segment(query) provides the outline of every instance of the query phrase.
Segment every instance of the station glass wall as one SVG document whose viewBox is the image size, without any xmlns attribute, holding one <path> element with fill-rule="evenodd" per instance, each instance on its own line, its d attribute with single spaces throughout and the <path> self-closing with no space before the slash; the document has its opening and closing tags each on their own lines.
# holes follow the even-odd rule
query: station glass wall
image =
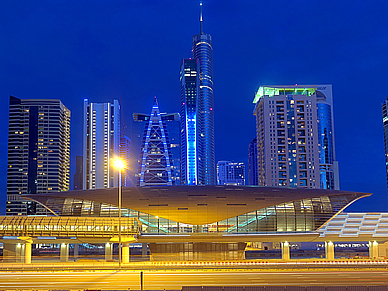
<svg viewBox="0 0 388 291">
<path fill-rule="evenodd" d="M 263 233 L 286 232 L 307 232 L 316 230 L 341 210 L 354 199 L 354 195 L 335 195 L 331 196 L 324 196 L 288 202 L 257 210 L 210 224 L 198 225 L 194 225 L 181 223 L 146 213 L 130 209 L 122 208 L 122 216 L 127 217 L 137 217 L 141 224 L 141 229 L 142 233 L 156 234 L 193 233 Z M 49 198 L 46 203 L 47 207 L 59 216 L 118 217 L 118 206 L 85 200 L 69 198 Z"/>
</svg>

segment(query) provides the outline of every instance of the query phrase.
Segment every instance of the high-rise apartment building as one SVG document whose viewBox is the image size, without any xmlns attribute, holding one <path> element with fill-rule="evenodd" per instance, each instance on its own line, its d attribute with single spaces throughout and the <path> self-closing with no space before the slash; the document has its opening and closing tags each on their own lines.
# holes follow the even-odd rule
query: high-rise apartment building
<svg viewBox="0 0 388 291">
<path fill-rule="evenodd" d="M 248 169 L 249 185 L 259 185 L 258 180 L 258 173 L 257 144 L 257 138 L 255 138 L 249 143 L 248 150 Z"/>
<path fill-rule="evenodd" d="M 134 184 L 131 175 L 132 163 L 130 157 L 131 157 L 130 153 L 131 147 L 131 142 L 130 138 L 125 135 L 123 135 L 120 139 L 120 143 L 119 147 L 120 157 L 124 162 L 125 167 L 122 171 L 122 186 L 125 187 L 133 186 Z"/>
<path fill-rule="evenodd" d="M 329 189 L 339 189 L 338 172 L 338 165 L 335 159 L 332 96 L 332 85 L 292 85 L 290 86 L 261 86 L 257 92 L 253 103 L 256 104 L 254 112 L 256 116 L 257 140 L 258 172 L 259 185 L 299 187 Z"/>
<path fill-rule="evenodd" d="M 69 190 L 70 133 L 70 112 L 63 104 L 60 100 L 50 99 L 20 99 L 10 95 L 9 114 L 8 153 L 7 184 L 7 196 L 6 215 L 29 215 L 44 214 L 45 210 L 41 206 L 30 201 L 22 200 L 19 195 L 28 194 L 67 191 Z"/>
<path fill-rule="evenodd" d="M 118 186 L 118 171 L 113 166 L 112 159 L 119 157 L 120 131 L 120 106 L 117 100 L 112 103 L 90 103 L 85 98 L 84 103 L 83 143 L 83 189 L 108 188 Z"/>
<path fill-rule="evenodd" d="M 75 173 L 73 177 L 73 190 L 79 190 L 83 189 L 83 156 L 76 156 L 76 169 Z"/>
<path fill-rule="evenodd" d="M 385 152 L 386 172 L 387 186 L 387 190 L 388 188 L 388 110 L 387 112 L 388 106 L 388 96 L 387 98 L 382 105 L 383 126 L 384 136 L 384 144 Z"/>
<path fill-rule="evenodd" d="M 214 141 L 214 109 L 213 86 L 213 72 L 212 39 L 211 35 L 203 33 L 202 3 L 201 5 L 200 22 L 200 34 L 194 35 L 192 45 L 193 59 L 183 59 L 180 69 L 181 97 L 181 183 L 188 185 L 215 185 L 215 164 Z"/>
<path fill-rule="evenodd" d="M 219 161 L 217 164 L 217 185 L 245 185 L 245 166 L 243 162 L 237 163 L 229 161 Z"/>
<path fill-rule="evenodd" d="M 172 172 L 172 159 L 169 147 L 170 146 L 166 124 L 163 121 L 160 113 L 158 103 L 156 97 L 155 98 L 150 117 L 147 123 L 146 123 L 141 151 L 141 155 L 139 173 L 139 186 L 148 186 L 173 185 Z"/>
</svg>

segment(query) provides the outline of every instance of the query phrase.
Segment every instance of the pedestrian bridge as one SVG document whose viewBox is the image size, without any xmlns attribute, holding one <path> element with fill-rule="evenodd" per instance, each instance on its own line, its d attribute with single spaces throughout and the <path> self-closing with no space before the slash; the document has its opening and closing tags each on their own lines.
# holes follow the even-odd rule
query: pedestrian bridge
<svg viewBox="0 0 388 291">
<path fill-rule="evenodd" d="M 117 237 L 119 234 L 119 217 L 63 217 L 53 216 L 49 217 L 43 216 L 0 216 L 0 237 L 31 237 L 35 238 L 42 237 L 70 237 L 107 238 Z M 137 218 L 131 218 L 121 217 L 121 236 L 132 236 L 138 234 L 139 232 L 140 225 Z"/>
<path fill-rule="evenodd" d="M 49 217 L 43 216 L 0 216 L 0 234 L 3 244 L 3 262 L 14 261 L 27 263 L 31 263 L 31 244 L 42 243 L 61 243 L 60 255 L 61 261 L 67 261 L 69 253 L 69 243 L 77 244 L 82 242 L 97 243 L 105 243 L 106 259 L 111 261 L 112 257 L 113 243 L 119 242 L 119 225 L 121 222 L 121 240 L 124 244 L 123 251 L 129 254 L 129 242 L 136 242 L 136 237 L 140 230 L 140 224 L 137 218 L 132 218 L 122 217 L 119 224 L 119 217 L 63 217 L 53 216 Z"/>
</svg>

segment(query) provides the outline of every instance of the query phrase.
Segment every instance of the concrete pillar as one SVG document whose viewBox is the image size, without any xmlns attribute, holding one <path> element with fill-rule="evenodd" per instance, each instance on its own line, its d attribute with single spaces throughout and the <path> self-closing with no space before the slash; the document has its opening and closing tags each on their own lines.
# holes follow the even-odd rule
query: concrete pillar
<svg viewBox="0 0 388 291">
<path fill-rule="evenodd" d="M 143 257 L 147 256 L 147 243 L 142 243 L 142 257 Z"/>
<path fill-rule="evenodd" d="M 122 250 L 122 263 L 129 263 L 129 243 L 123 243 Z"/>
<path fill-rule="evenodd" d="M 27 264 L 31 264 L 31 252 L 32 254 L 31 245 L 33 245 L 29 242 L 25 242 L 24 247 L 24 263 Z"/>
<path fill-rule="evenodd" d="M 68 262 L 69 256 L 69 244 L 67 243 L 61 243 L 60 248 L 60 262 Z"/>
<path fill-rule="evenodd" d="M 382 257 L 387 258 L 387 252 L 388 242 L 384 242 L 386 243 L 379 243 L 378 250 L 379 257 Z"/>
<path fill-rule="evenodd" d="M 21 247 L 19 247 L 18 256 L 18 262 L 24 263 L 25 261 L 25 245 L 24 243 L 20 243 L 17 245 Z"/>
<path fill-rule="evenodd" d="M 370 259 L 374 259 L 379 257 L 378 248 L 378 242 L 376 241 L 369 241 L 369 257 Z"/>
<path fill-rule="evenodd" d="M 76 261 L 78 257 L 79 253 L 79 244 L 74 244 L 74 260 Z"/>
<path fill-rule="evenodd" d="M 325 256 L 326 260 L 334 260 L 334 243 L 331 241 L 325 241 Z"/>
<path fill-rule="evenodd" d="M 111 243 L 107 242 L 105 245 L 105 260 L 107 261 L 112 260 L 113 248 L 113 243 Z"/>
<path fill-rule="evenodd" d="M 282 256 L 282 260 L 290 260 L 290 259 L 289 242 L 285 241 L 286 242 L 281 242 L 281 248 Z"/>
<path fill-rule="evenodd" d="M 20 243 L 3 243 L 3 262 L 11 263 L 20 262 L 21 262 L 22 244 Z"/>
</svg>

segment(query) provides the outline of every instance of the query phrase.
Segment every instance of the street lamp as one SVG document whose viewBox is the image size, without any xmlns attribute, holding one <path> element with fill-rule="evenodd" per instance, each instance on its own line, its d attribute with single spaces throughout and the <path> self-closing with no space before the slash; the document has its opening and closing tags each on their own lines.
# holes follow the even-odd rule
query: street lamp
<svg viewBox="0 0 388 291">
<path fill-rule="evenodd" d="M 117 158 L 115 159 L 114 160 L 114 166 L 118 171 L 119 175 L 118 196 L 119 218 L 119 268 L 121 268 L 121 264 L 122 260 L 121 255 L 121 200 L 122 192 L 121 194 L 122 176 L 122 170 L 125 166 L 123 159 Z"/>
</svg>

